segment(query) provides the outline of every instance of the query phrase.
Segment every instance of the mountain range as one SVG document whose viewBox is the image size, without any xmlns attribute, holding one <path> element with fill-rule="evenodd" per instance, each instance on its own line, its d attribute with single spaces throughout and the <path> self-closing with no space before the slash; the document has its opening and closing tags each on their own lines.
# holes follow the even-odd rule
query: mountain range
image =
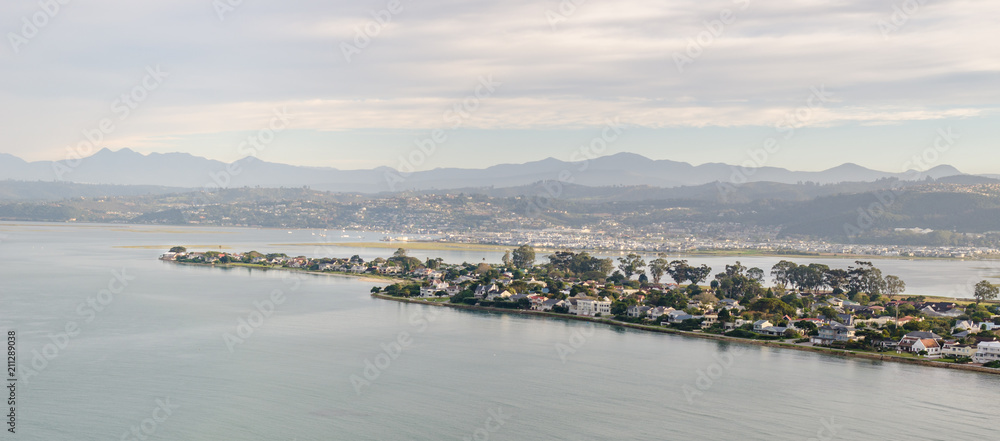
<svg viewBox="0 0 1000 441">
<path fill-rule="evenodd" d="M 647 186 L 661 188 L 704 185 L 719 182 L 754 182 L 835 184 L 845 182 L 870 182 L 887 178 L 906 180 L 935 179 L 963 174 L 954 167 L 943 165 L 921 172 L 893 173 L 874 170 L 850 163 L 817 172 L 794 171 L 773 167 L 745 169 L 721 163 L 696 165 L 668 160 L 653 160 L 633 153 L 621 153 L 580 162 L 568 162 L 553 158 L 518 164 L 503 164 L 481 169 L 442 168 L 405 174 L 387 167 L 364 170 L 342 170 L 334 168 L 297 166 L 263 161 L 252 157 L 247 157 L 230 164 L 184 153 L 154 153 L 145 155 L 126 148 L 116 151 L 103 149 L 93 155 L 77 161 L 47 161 L 29 162 L 8 154 L 0 154 L 0 180 L 60 182 L 109 185 L 135 185 L 193 189 L 227 187 L 308 187 L 323 191 L 374 193 L 397 191 L 519 187 L 546 181 L 560 181 L 590 187 L 623 186 Z"/>
</svg>

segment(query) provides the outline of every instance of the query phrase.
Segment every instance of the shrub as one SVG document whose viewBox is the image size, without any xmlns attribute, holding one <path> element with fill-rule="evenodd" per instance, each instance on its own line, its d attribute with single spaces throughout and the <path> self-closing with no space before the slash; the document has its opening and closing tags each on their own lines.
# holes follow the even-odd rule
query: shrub
<svg viewBox="0 0 1000 441">
<path fill-rule="evenodd" d="M 735 330 L 728 332 L 724 334 L 725 336 L 741 338 L 754 339 L 757 335 L 755 333 L 741 329 L 735 329 Z"/>
</svg>

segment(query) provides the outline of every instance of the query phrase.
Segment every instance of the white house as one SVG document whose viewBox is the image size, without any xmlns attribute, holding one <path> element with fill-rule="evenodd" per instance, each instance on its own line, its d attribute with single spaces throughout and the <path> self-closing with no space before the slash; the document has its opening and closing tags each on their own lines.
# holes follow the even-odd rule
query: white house
<svg viewBox="0 0 1000 441">
<path fill-rule="evenodd" d="M 591 317 L 597 314 L 595 302 L 598 302 L 594 299 L 586 298 L 577 298 L 576 301 L 576 314 L 580 316 L 586 316 Z"/>
<path fill-rule="evenodd" d="M 981 342 L 978 346 L 977 351 L 973 358 L 976 363 L 986 363 L 1000 360 L 1000 342 L 996 341 L 992 341 L 988 342 Z"/>
<path fill-rule="evenodd" d="M 606 298 L 596 300 L 594 303 L 595 312 L 599 313 L 603 316 L 607 316 L 611 314 L 611 310 L 612 302 L 609 298 L 605 297 Z"/>
<path fill-rule="evenodd" d="M 899 341 L 897 348 L 898 351 L 903 352 L 918 353 L 922 351 L 926 351 L 928 357 L 941 357 L 941 347 L 935 338 L 922 338 L 919 336 L 910 336 L 909 334 Z"/>
<path fill-rule="evenodd" d="M 627 309 L 627 314 L 629 317 L 638 318 L 643 314 L 647 314 L 652 308 L 648 306 L 633 305 Z"/>
</svg>

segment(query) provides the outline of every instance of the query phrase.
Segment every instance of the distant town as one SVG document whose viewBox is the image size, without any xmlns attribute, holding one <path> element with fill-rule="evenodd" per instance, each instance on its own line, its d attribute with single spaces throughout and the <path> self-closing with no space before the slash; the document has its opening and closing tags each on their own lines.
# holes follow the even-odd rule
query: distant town
<svg viewBox="0 0 1000 441">
<path fill-rule="evenodd" d="M 985 280 L 976 284 L 973 300 L 905 296 L 906 282 L 893 275 L 886 275 L 872 262 L 858 261 L 844 270 L 821 264 L 801 265 L 784 260 L 767 269 L 747 267 L 736 261 L 714 276 L 706 265 L 692 266 L 685 260 L 660 258 L 647 262 L 637 253 L 613 259 L 593 257 L 586 252 L 559 251 L 538 260 L 534 246 L 521 245 L 506 252 L 501 263 L 447 263 L 439 259 L 418 260 L 401 247 L 391 256 L 367 261 L 356 255 L 349 258 L 312 258 L 279 253 L 192 251 L 178 245 L 159 257 L 163 260 L 183 264 L 234 266 L 380 278 L 384 283 L 371 289 L 372 296 L 435 305 L 549 315 L 697 336 L 777 344 L 785 347 L 900 360 L 1000 371 L 1000 305 L 996 302 L 1000 289 Z M 774 286 L 764 287 L 768 277 Z"/>
<path fill-rule="evenodd" d="M 760 183 L 742 185 L 739 193 L 722 198 L 715 186 L 671 188 L 635 187 L 562 187 L 552 190 L 551 183 L 508 189 L 479 188 L 466 191 L 401 192 L 384 194 L 332 193 L 300 188 L 241 188 L 179 193 L 97 197 L 76 197 L 57 200 L 0 202 L 0 220 L 284 228 L 379 232 L 389 241 L 398 239 L 509 246 L 529 244 L 539 248 L 650 252 L 676 254 L 715 252 L 738 254 L 873 256 L 911 258 L 1000 258 L 1000 227 L 994 214 L 1000 207 L 1000 184 L 969 184 L 883 180 L 869 183 L 779 185 Z M 729 200 L 739 196 L 743 202 Z"/>
<path fill-rule="evenodd" d="M 698 224 L 685 227 L 678 226 L 668 229 L 666 234 L 653 234 L 643 231 L 625 231 L 614 234 L 586 229 L 517 230 L 502 232 L 452 233 L 442 235 L 440 241 L 453 243 L 485 244 L 511 246 L 527 243 L 539 248 L 632 251 L 678 254 L 693 254 L 707 252 L 726 251 L 776 255 L 784 254 L 938 258 L 1000 258 L 1000 248 L 961 246 L 930 246 L 839 244 L 816 240 L 801 240 L 778 239 L 776 232 L 764 232 L 737 224 Z"/>
</svg>

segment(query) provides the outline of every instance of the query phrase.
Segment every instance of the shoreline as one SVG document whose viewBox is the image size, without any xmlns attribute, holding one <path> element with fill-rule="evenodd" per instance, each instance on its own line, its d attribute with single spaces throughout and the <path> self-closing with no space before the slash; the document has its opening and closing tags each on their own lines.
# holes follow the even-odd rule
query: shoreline
<svg viewBox="0 0 1000 441">
<path fill-rule="evenodd" d="M 293 268 L 277 267 L 266 267 L 258 265 L 249 264 L 211 263 L 181 262 L 161 259 L 161 261 L 173 264 L 220 268 L 242 268 L 254 270 L 271 271 L 282 271 L 322 276 L 331 276 L 349 278 L 381 284 L 408 283 L 408 280 L 389 276 L 377 276 L 370 274 L 358 274 L 338 272 L 329 272 L 306 270 Z"/>
<path fill-rule="evenodd" d="M 978 366 L 940 362 L 926 359 L 916 359 L 876 353 L 861 352 L 811 346 L 803 346 L 781 342 L 764 340 L 752 340 L 707 333 L 684 331 L 656 326 L 621 322 L 611 319 L 604 318 L 557 314 L 547 312 L 530 310 L 517 310 L 440 302 L 430 302 L 417 299 L 396 297 L 378 293 L 371 293 L 373 298 L 398 302 L 468 310 L 524 315 L 540 316 L 555 319 L 574 320 L 623 327 L 651 332 L 676 335 L 684 337 L 748 344 L 752 345 L 804 351 L 830 356 L 862 359 L 900 363 L 937 368 L 942 368 L 996 375 L 1000 375 L 1000 369 L 995 369 Z"/>
</svg>

